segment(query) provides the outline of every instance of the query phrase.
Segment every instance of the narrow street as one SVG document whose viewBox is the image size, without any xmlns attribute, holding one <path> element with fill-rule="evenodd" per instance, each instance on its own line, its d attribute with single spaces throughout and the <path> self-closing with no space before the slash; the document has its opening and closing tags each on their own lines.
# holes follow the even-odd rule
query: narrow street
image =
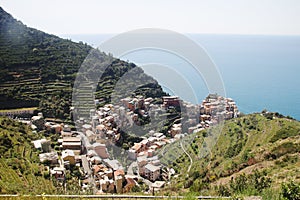
<svg viewBox="0 0 300 200">
<path fill-rule="evenodd" d="M 93 190 L 93 194 L 96 194 L 97 190 L 95 180 L 91 169 L 88 161 L 86 155 L 82 155 L 82 164 L 85 172 L 87 173 L 89 181 L 91 184 Z M 90 145 L 91 145 L 87 137 L 82 133 L 80 133 L 81 138 L 82 138 L 84 148 L 85 147 L 86 147 Z"/>
<path fill-rule="evenodd" d="M 133 171 L 133 168 L 138 166 L 136 161 L 134 162 L 132 162 L 128 168 L 127 175 L 135 175 Z"/>
</svg>

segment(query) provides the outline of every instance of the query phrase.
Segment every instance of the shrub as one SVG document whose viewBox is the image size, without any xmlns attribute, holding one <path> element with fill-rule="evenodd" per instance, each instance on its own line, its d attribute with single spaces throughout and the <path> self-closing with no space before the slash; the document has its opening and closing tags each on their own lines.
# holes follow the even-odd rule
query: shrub
<svg viewBox="0 0 300 200">
<path fill-rule="evenodd" d="M 190 188 L 190 191 L 195 192 L 201 192 L 203 190 L 209 189 L 209 184 L 201 181 L 202 180 L 197 179 L 197 180 L 194 181 L 196 182 L 193 182 Z"/>
<path fill-rule="evenodd" d="M 227 150 L 225 154 L 225 158 L 231 158 L 238 155 L 242 149 L 243 145 L 242 141 L 240 141 L 232 146 L 230 146 Z"/>
<path fill-rule="evenodd" d="M 131 192 L 141 192 L 141 188 L 138 186 L 136 185 L 132 187 Z"/>
<path fill-rule="evenodd" d="M 241 157 L 242 162 L 248 162 L 248 160 L 254 157 L 253 154 L 250 153 L 250 150 L 245 150 L 243 154 L 242 155 L 242 159 Z"/>
<path fill-rule="evenodd" d="M 250 175 L 250 183 L 251 181 L 257 191 L 260 193 L 265 189 L 270 187 L 271 185 L 271 178 L 270 178 L 266 176 L 266 172 L 264 171 L 260 172 L 256 170 L 255 170 L 254 174 Z"/>
<path fill-rule="evenodd" d="M 291 142 L 288 142 L 284 143 L 273 149 L 273 153 L 276 157 L 277 158 L 278 158 L 286 154 L 293 153 L 299 152 L 298 151 L 299 147 L 300 149 L 300 144 L 295 144 Z"/>
<path fill-rule="evenodd" d="M 284 199 L 291 200 L 300 200 L 300 184 L 296 184 L 296 183 L 292 181 L 288 183 L 284 183 L 282 186 L 282 195 Z"/>
<path fill-rule="evenodd" d="M 50 173 L 48 171 L 44 171 L 46 172 L 43 172 L 43 176 L 45 179 L 49 179 L 50 177 Z"/>
<path fill-rule="evenodd" d="M 238 176 L 234 179 L 231 179 L 230 183 L 230 187 L 232 191 L 237 191 L 235 192 L 241 193 L 245 190 L 246 190 L 248 184 L 247 183 L 247 178 L 245 174 L 242 174 Z"/>
<path fill-rule="evenodd" d="M 217 186 L 216 190 L 218 194 L 218 195 L 227 197 L 231 196 L 231 194 L 230 189 L 226 186 L 222 185 L 218 185 L 220 186 Z"/>
<path fill-rule="evenodd" d="M 285 139 L 292 136 L 298 135 L 300 134 L 300 130 L 298 128 L 290 126 L 286 126 L 288 127 L 284 127 L 277 131 L 275 135 L 271 138 L 270 142 L 275 142 L 280 139 Z"/>
<path fill-rule="evenodd" d="M 264 171 L 258 172 L 260 171 L 255 170 L 253 174 L 248 175 L 242 174 L 236 177 L 237 178 L 232 178 L 230 182 L 229 183 L 229 187 L 227 186 L 221 185 L 216 188 L 217 193 L 222 196 L 228 196 L 236 194 L 240 194 L 255 195 L 263 193 L 266 189 L 270 188 L 271 184 L 271 180 L 270 178 L 266 176 L 266 172 Z"/>
</svg>

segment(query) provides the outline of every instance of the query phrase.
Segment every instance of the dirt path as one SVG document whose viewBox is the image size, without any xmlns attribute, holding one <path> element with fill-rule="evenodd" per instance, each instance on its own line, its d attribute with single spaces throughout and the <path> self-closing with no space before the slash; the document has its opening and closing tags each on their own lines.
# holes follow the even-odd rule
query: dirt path
<svg viewBox="0 0 300 200">
<path fill-rule="evenodd" d="M 185 154 L 189 157 L 190 161 L 190 164 L 188 168 L 187 173 L 189 173 L 193 163 L 193 159 L 192 158 L 187 152 L 184 148 L 182 144 L 182 142 L 180 142 L 180 145 Z"/>
</svg>

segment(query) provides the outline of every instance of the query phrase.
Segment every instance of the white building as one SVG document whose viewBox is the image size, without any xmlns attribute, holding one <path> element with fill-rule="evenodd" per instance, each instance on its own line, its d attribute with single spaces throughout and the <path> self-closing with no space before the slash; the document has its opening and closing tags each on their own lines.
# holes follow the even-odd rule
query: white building
<svg viewBox="0 0 300 200">
<path fill-rule="evenodd" d="M 160 168 L 161 167 L 150 164 L 147 164 L 145 167 L 145 177 L 151 181 L 156 181 L 160 176 Z"/>
<path fill-rule="evenodd" d="M 134 160 L 136 160 L 137 156 L 136 150 L 132 149 L 129 149 L 128 151 L 128 155 L 129 159 Z"/>
</svg>

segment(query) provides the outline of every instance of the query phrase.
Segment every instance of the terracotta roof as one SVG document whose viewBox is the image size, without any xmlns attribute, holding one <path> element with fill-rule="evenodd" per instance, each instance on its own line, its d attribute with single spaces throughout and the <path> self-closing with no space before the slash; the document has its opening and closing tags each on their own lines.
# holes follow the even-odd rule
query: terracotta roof
<svg viewBox="0 0 300 200">
<path fill-rule="evenodd" d="M 114 175 L 115 177 L 120 175 L 124 176 L 125 174 L 124 170 L 116 170 L 114 173 Z"/>
</svg>

